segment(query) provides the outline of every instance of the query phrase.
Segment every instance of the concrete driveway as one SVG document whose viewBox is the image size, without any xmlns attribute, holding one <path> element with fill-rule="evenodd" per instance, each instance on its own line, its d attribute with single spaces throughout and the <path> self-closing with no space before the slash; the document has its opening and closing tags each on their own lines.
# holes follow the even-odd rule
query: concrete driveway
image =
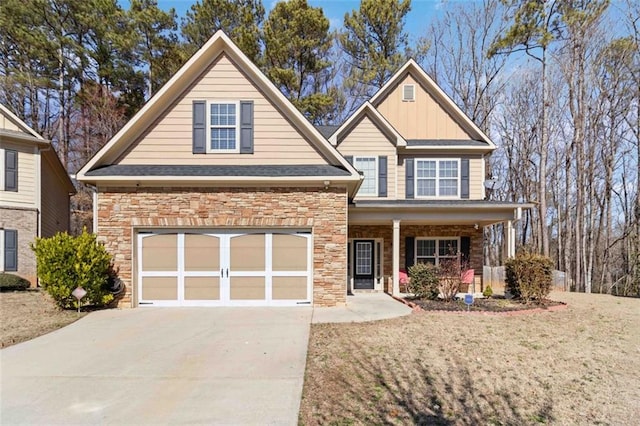
<svg viewBox="0 0 640 426">
<path fill-rule="evenodd" d="M 0 391 L 0 424 L 186 424 L 296 424 L 302 389 L 312 308 L 190 308 L 113 310 L 96 312 L 67 327 L 45 336 L 0 351 L 1 386 Z"/>
</svg>

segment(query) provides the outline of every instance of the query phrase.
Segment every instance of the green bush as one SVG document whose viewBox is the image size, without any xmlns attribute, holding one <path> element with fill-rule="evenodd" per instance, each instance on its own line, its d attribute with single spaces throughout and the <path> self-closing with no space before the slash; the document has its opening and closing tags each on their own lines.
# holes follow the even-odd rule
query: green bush
<svg viewBox="0 0 640 426">
<path fill-rule="evenodd" d="M 491 285 L 489 285 L 484 289 L 483 293 L 482 293 L 485 298 L 489 298 L 492 297 L 493 293 L 493 291 Z"/>
<path fill-rule="evenodd" d="M 30 282 L 22 277 L 13 274 L 5 273 L 0 273 L 0 291 L 6 291 L 25 290 L 30 287 Z"/>
<path fill-rule="evenodd" d="M 409 291 L 419 298 L 425 298 L 433 300 L 438 299 L 439 289 L 438 269 L 433 265 L 425 263 L 417 263 L 409 268 L 410 281 L 408 287 Z"/>
<path fill-rule="evenodd" d="M 513 296 L 521 299 L 526 303 L 533 301 L 539 302 L 546 298 L 552 289 L 553 279 L 553 261 L 548 257 L 536 254 L 524 253 L 520 253 L 515 257 L 505 262 L 506 288 Z"/>
<path fill-rule="evenodd" d="M 59 233 L 49 238 L 38 238 L 32 246 L 37 258 L 37 269 L 41 285 L 53 298 L 59 306 L 66 309 L 77 307 L 77 301 L 72 293 L 75 288 L 81 287 L 88 292 L 80 303 L 98 306 L 106 305 L 113 300 L 108 281 L 111 268 L 111 257 L 102 244 L 97 242 L 95 235 L 87 233 L 85 228 L 82 234 L 76 237 L 63 233 Z"/>
</svg>

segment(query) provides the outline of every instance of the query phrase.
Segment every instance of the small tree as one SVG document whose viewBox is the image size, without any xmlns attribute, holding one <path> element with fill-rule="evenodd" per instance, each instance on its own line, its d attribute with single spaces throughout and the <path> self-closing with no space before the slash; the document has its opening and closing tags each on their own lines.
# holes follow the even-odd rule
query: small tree
<svg viewBox="0 0 640 426">
<path fill-rule="evenodd" d="M 419 298 L 426 298 L 432 300 L 438 299 L 439 289 L 439 282 L 437 268 L 433 265 L 425 263 L 416 263 L 409 268 L 410 281 L 408 287 L 409 291 Z"/>
<path fill-rule="evenodd" d="M 514 258 L 510 259 L 505 262 L 505 273 L 506 289 L 515 297 L 519 298 L 526 303 L 533 301 L 540 302 L 547 297 L 552 288 L 553 280 L 553 261 L 548 257 L 536 254 L 526 253 L 518 253 Z"/>
<path fill-rule="evenodd" d="M 449 301 L 454 299 L 462 284 L 462 277 L 464 273 L 468 268 L 468 263 L 460 258 L 459 253 L 456 257 L 440 259 L 438 268 L 439 274 L 439 290 L 444 300 Z"/>
<path fill-rule="evenodd" d="M 98 243 L 94 234 L 87 233 L 85 228 L 80 236 L 74 237 L 64 233 L 59 233 L 49 238 L 37 238 L 32 247 L 37 259 L 37 272 L 42 286 L 52 297 L 60 307 L 67 309 L 77 307 L 78 303 L 72 293 L 75 288 L 81 287 L 87 291 L 87 295 L 82 299 L 88 304 L 100 306 L 107 304 L 113 300 L 113 296 L 110 291 L 108 281 L 111 268 L 111 255 L 107 252 L 102 243 Z"/>
</svg>

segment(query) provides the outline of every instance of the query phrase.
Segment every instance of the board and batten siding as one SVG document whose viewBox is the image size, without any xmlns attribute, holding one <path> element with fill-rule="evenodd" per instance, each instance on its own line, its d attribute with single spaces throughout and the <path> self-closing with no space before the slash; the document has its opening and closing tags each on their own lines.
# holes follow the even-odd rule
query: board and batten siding
<svg viewBox="0 0 640 426">
<path fill-rule="evenodd" d="M 41 205 L 42 214 L 41 225 L 41 237 L 49 237 L 55 235 L 57 232 L 68 231 L 70 223 L 69 198 L 69 194 L 64 177 L 59 175 L 47 155 L 43 152 L 41 161 L 42 165 L 42 182 Z"/>
<path fill-rule="evenodd" d="M 36 156 L 37 148 L 30 144 L 21 144 L 2 141 L 0 144 L 0 154 L 4 160 L 5 149 L 17 151 L 18 157 L 18 192 L 8 191 L 4 191 L 4 187 L 0 189 L 0 205 L 6 207 L 37 208 L 37 196 L 36 185 L 38 184 L 37 179 L 36 164 L 37 166 Z"/>
<path fill-rule="evenodd" d="M 186 165 L 195 164 L 204 165 L 227 164 L 258 164 L 262 165 L 277 164 L 326 164 L 327 162 L 322 156 L 291 124 L 286 118 L 238 68 L 227 55 L 223 54 L 215 60 L 209 69 L 176 100 L 115 163 L 120 164 Z M 192 154 L 192 104 L 193 100 L 230 101 L 250 100 L 254 101 L 254 154 L 221 153 L 207 154 Z"/>
<path fill-rule="evenodd" d="M 398 187 L 398 199 L 405 199 L 406 187 L 405 175 L 406 177 L 405 161 L 407 158 L 422 159 L 455 158 L 460 158 L 464 157 L 469 159 L 469 200 L 483 200 L 485 196 L 483 169 L 483 159 L 481 155 L 466 155 L 462 156 L 453 154 L 414 154 L 410 155 L 399 155 L 397 171 Z"/>
<path fill-rule="evenodd" d="M 409 73 L 382 101 L 376 108 L 405 139 L 471 139 L 470 135 L 449 115 L 435 99 L 421 87 Z M 402 92 L 404 84 L 413 84 L 415 88 L 415 101 L 402 101 Z"/>
<path fill-rule="evenodd" d="M 372 157 L 387 156 L 387 198 L 396 198 L 396 148 L 369 117 L 364 116 L 355 126 L 338 144 L 337 149 L 344 156 L 351 156 Z M 374 196 L 355 196 L 358 199 L 379 198 Z"/>
</svg>

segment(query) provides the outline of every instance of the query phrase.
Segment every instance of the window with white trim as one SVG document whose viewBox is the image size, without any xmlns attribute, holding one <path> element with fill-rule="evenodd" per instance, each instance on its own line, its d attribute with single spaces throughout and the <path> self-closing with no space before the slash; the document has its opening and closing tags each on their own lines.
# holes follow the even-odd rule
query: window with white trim
<svg viewBox="0 0 640 426">
<path fill-rule="evenodd" d="M 208 125 L 209 135 L 208 152 L 238 152 L 239 148 L 239 107 L 237 102 L 208 102 Z"/>
<path fill-rule="evenodd" d="M 455 198 L 460 196 L 460 159 L 443 159 L 439 160 L 431 159 L 416 159 L 415 163 L 416 197 L 444 197 Z"/>
<path fill-rule="evenodd" d="M 377 157 L 354 157 L 354 166 L 356 169 L 364 174 L 364 179 L 357 195 L 364 196 L 377 196 L 378 173 L 377 170 Z"/>
<path fill-rule="evenodd" d="M 429 263 L 437 266 L 443 259 L 457 259 L 459 248 L 459 238 L 416 238 L 415 258 L 416 263 Z"/>
</svg>

